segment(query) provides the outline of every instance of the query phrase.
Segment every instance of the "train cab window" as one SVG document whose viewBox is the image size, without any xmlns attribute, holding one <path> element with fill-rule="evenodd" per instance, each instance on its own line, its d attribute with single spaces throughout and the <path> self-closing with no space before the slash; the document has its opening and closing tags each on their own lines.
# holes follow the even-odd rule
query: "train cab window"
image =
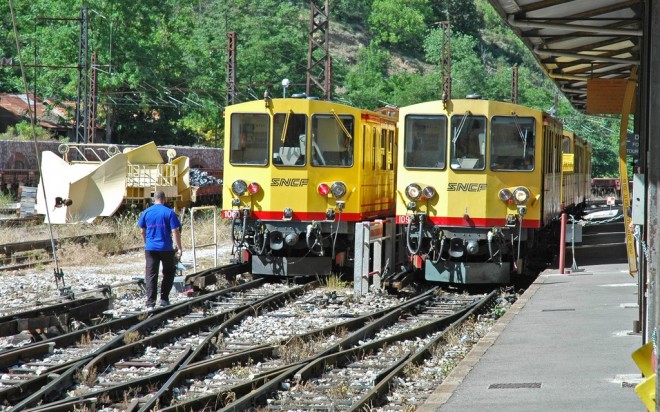
<svg viewBox="0 0 660 412">
<path fill-rule="evenodd" d="M 531 117 L 520 117 L 515 116 L 494 116 L 491 120 L 490 161 L 490 166 L 491 170 L 502 171 L 529 171 L 534 169 L 535 165 L 534 151 L 535 145 L 535 119 Z"/>
<path fill-rule="evenodd" d="M 566 136 L 564 136 L 562 140 L 562 153 L 572 153 L 571 142 L 571 141 L 570 137 Z"/>
<path fill-rule="evenodd" d="M 451 140 L 450 144 L 451 156 L 451 168 L 455 170 L 483 170 L 485 166 L 486 126 L 486 117 L 477 117 L 470 114 L 466 115 L 456 115 L 451 117 Z"/>
<path fill-rule="evenodd" d="M 266 114 L 244 113 L 236 113 L 231 116 L 230 134 L 229 138 L 230 152 L 230 163 L 233 165 L 260 165 L 264 166 L 268 164 L 269 142 L 269 123 L 270 117 Z"/>
<path fill-rule="evenodd" d="M 305 114 L 283 113 L 274 114 L 273 121 L 273 127 L 272 160 L 274 165 L 279 166 L 304 166 L 306 163 L 306 153 L 307 117 Z"/>
<path fill-rule="evenodd" d="M 354 153 L 354 126 L 355 122 L 353 116 L 347 115 L 317 114 L 312 117 L 310 157 L 312 166 L 323 167 L 349 167 L 353 165 Z"/>
<path fill-rule="evenodd" d="M 404 154 L 404 167 L 409 168 L 442 169 L 446 168 L 446 142 L 447 118 L 443 116 L 409 115 L 405 117 Z"/>
</svg>

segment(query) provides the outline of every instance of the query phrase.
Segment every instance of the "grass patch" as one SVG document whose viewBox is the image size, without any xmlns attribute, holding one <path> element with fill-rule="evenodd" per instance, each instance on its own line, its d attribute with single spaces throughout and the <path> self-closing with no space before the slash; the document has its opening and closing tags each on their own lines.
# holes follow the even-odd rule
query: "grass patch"
<svg viewBox="0 0 660 412">
<path fill-rule="evenodd" d="M 330 290 L 339 291 L 346 289 L 349 285 L 349 283 L 341 279 L 341 276 L 337 274 L 332 274 L 325 277 L 322 282 L 325 287 Z"/>
<path fill-rule="evenodd" d="M 126 333 L 123 340 L 125 344 L 129 344 L 134 343 L 140 340 L 141 336 L 139 332 L 137 331 L 134 331 Z"/>
</svg>

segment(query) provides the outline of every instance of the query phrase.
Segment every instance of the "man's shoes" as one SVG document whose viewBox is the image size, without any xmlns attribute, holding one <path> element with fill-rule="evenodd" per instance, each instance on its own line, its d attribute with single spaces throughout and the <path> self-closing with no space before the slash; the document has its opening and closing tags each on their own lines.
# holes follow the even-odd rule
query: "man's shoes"
<svg viewBox="0 0 660 412">
<path fill-rule="evenodd" d="M 154 303 L 149 302 L 145 305 L 147 310 L 150 310 L 154 309 L 155 305 Z"/>
<path fill-rule="evenodd" d="M 171 305 L 169 304 L 171 303 L 167 300 L 162 299 L 160 302 L 160 306 L 163 307 Z"/>
</svg>

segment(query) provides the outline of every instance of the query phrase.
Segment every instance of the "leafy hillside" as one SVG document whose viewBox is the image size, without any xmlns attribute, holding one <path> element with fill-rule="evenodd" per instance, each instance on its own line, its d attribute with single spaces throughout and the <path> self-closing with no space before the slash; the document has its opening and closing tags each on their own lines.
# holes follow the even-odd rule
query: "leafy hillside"
<svg viewBox="0 0 660 412">
<path fill-rule="evenodd" d="M 89 11 L 90 50 L 99 55 L 98 78 L 102 119 L 113 143 L 139 143 L 155 140 L 160 144 L 219 144 L 223 134 L 223 112 L 226 96 L 226 61 L 227 31 L 237 32 L 237 72 L 239 100 L 259 98 L 267 87 L 276 96 L 282 94 L 281 79 L 292 80 L 288 93 L 304 92 L 305 88 L 310 10 L 308 1 L 254 0 L 86 0 Z M 549 111 L 558 92 L 552 83 L 544 77 L 531 55 L 505 25 L 485 0 L 330 0 L 330 44 L 333 61 L 334 99 L 362 107 L 373 108 L 389 104 L 400 106 L 440 97 L 441 32 L 437 23 L 449 20 L 452 25 L 452 88 L 454 99 L 473 93 L 500 100 L 510 100 L 511 67 L 519 66 L 519 102 Z M 44 18 L 77 18 L 80 14 L 80 2 L 72 0 L 15 1 L 22 58 L 27 66 L 37 64 L 48 68 L 27 68 L 26 77 L 31 92 L 36 82 L 38 95 L 60 101 L 76 99 L 78 71 L 55 66 L 75 66 L 78 58 L 79 22 Z M 562 96 L 557 113 L 570 128 L 592 140 L 596 154 L 594 176 L 615 175 L 618 121 L 611 119 L 588 118 L 575 112 Z M 0 23 L 5 34 L 0 40 L 0 56 L 16 59 L 17 52 L 8 2 L 0 2 Z M 0 92 L 21 92 L 25 91 L 18 67 L 0 68 Z"/>
</svg>

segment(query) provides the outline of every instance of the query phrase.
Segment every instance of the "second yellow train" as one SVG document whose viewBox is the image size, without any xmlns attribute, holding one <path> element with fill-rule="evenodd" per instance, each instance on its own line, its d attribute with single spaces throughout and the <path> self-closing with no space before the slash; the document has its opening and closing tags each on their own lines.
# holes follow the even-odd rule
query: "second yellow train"
<svg viewBox="0 0 660 412">
<path fill-rule="evenodd" d="M 542 240 L 541 229 L 550 227 L 563 211 L 577 214 L 589 195 L 591 149 L 587 142 L 564 130 L 561 122 L 545 112 L 513 104 L 476 98 L 447 101 L 430 101 L 400 109 L 399 128 L 402 143 L 398 152 L 400 168 L 397 173 L 397 197 L 396 220 L 406 241 L 406 248 L 411 267 L 423 272 L 427 281 L 457 284 L 511 283 L 511 274 L 523 274 L 525 258 L 533 247 Z"/>
</svg>

